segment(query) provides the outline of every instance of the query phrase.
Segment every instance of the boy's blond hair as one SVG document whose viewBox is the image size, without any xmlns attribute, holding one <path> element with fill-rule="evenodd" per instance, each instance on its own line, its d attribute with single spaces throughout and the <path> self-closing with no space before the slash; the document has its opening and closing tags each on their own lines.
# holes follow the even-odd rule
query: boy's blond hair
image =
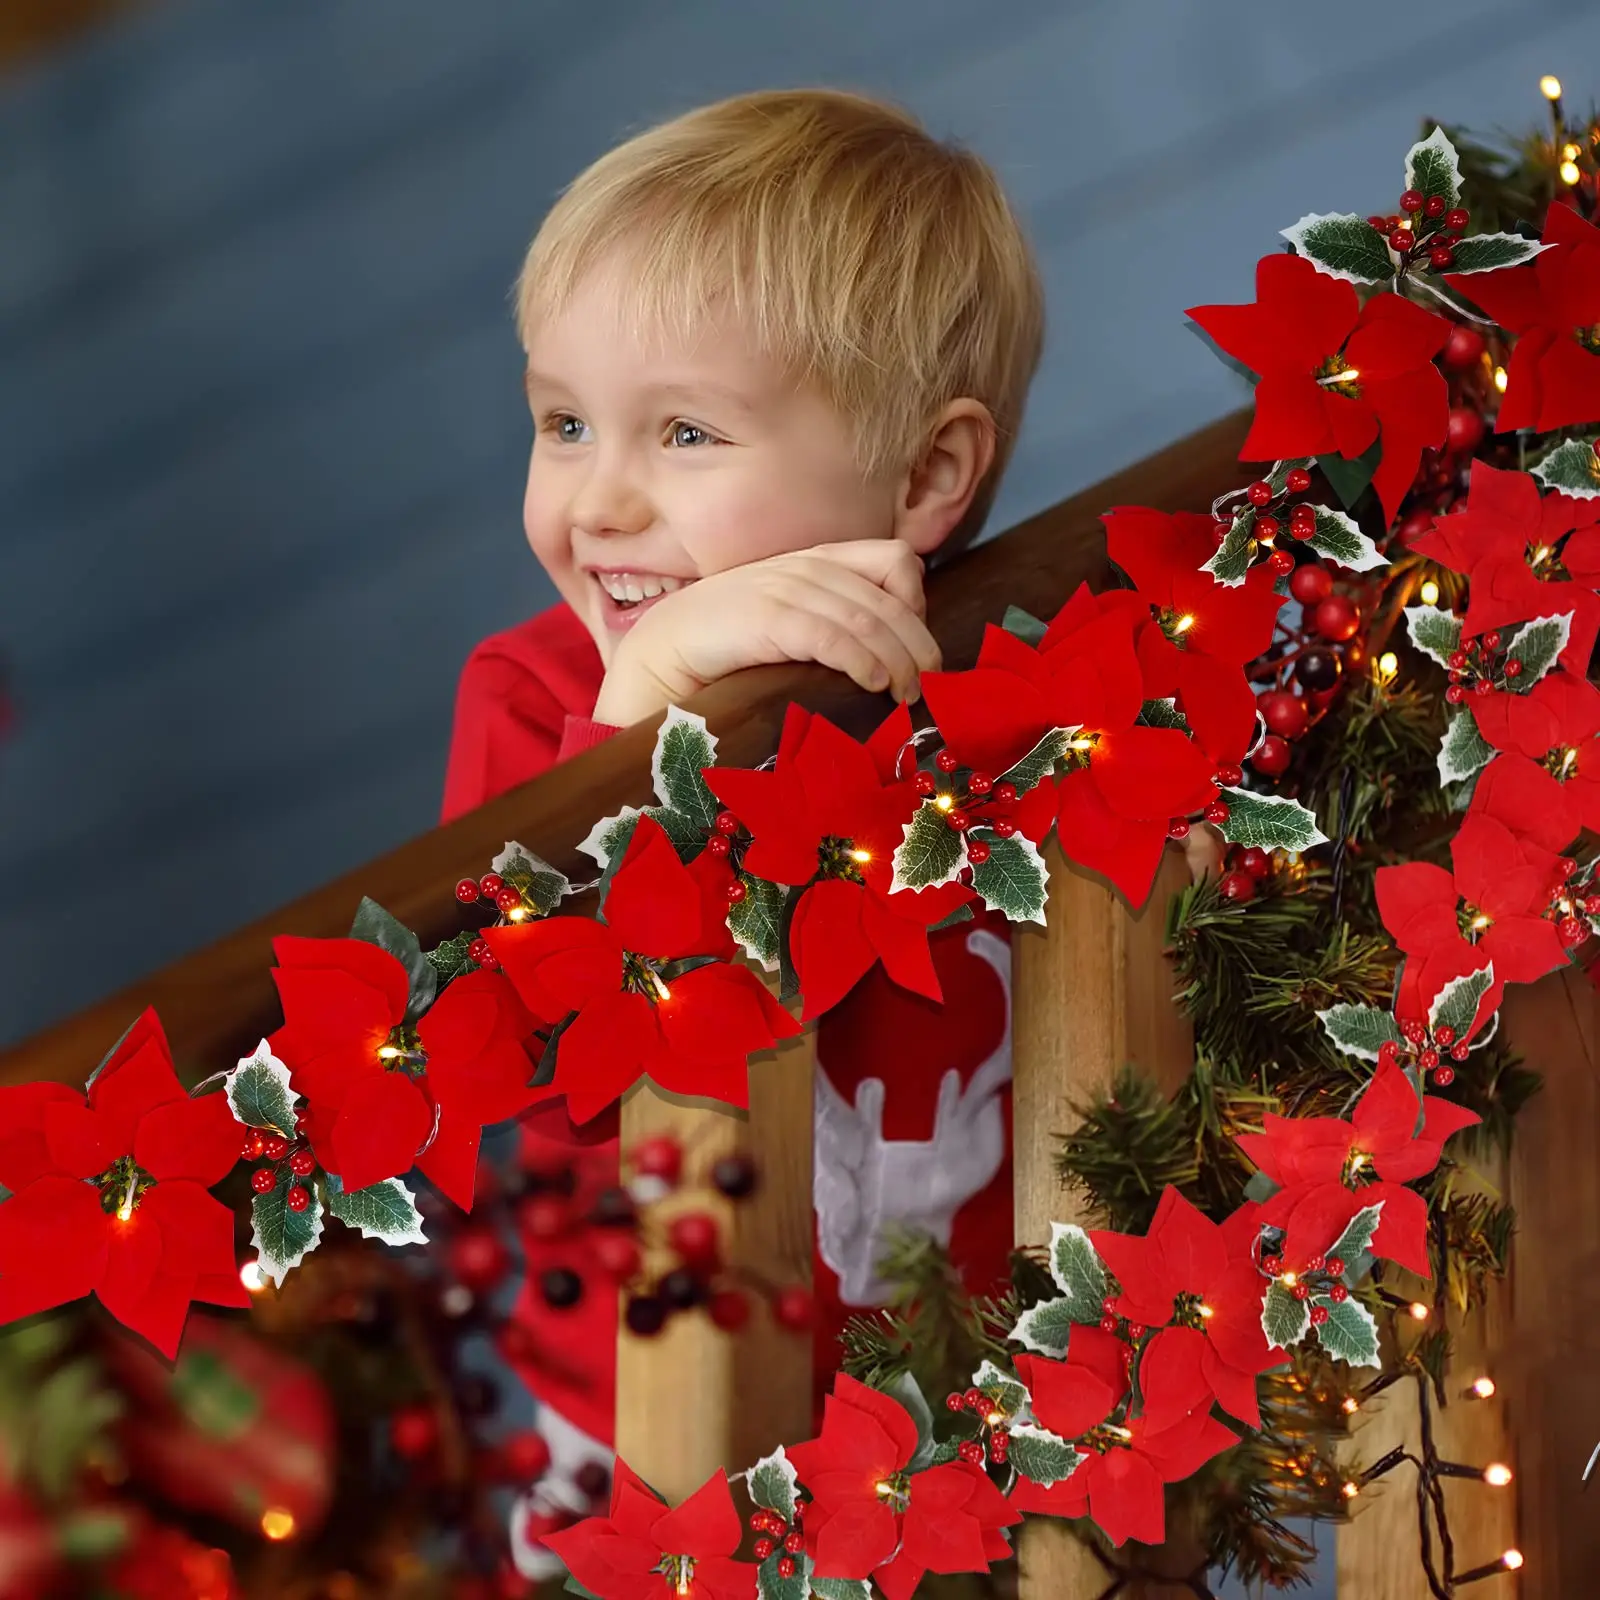
<svg viewBox="0 0 1600 1600">
<path fill-rule="evenodd" d="M 861 96 L 829 90 L 779 90 L 740 95 L 649 129 L 609 152 L 576 178 L 547 216 L 528 252 L 517 290 L 518 330 L 526 348 L 540 319 L 558 312 L 592 266 L 619 251 L 635 299 L 627 309 L 638 329 L 664 327 L 692 340 L 713 303 L 726 303 L 769 353 L 800 381 L 812 383 L 854 426 L 863 476 L 905 470 L 922 458 L 934 417 L 952 399 L 971 396 L 990 409 L 998 431 L 996 459 L 956 537 L 980 526 L 1013 446 L 1043 339 L 1043 295 L 1033 255 L 994 172 L 971 152 L 936 141 L 905 111 Z"/>
</svg>

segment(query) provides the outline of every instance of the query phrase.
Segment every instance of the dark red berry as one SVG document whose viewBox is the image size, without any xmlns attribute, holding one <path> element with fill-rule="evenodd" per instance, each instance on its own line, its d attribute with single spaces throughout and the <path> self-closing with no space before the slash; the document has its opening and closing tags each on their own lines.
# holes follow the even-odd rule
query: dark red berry
<svg viewBox="0 0 1600 1600">
<path fill-rule="evenodd" d="M 264 1140 L 263 1152 L 267 1159 L 275 1162 L 283 1159 L 289 1148 L 288 1140 L 278 1135 L 271 1135 Z"/>
<path fill-rule="evenodd" d="M 737 1290 L 724 1289 L 714 1292 L 708 1306 L 708 1313 L 714 1326 L 726 1332 L 738 1332 L 748 1323 L 751 1312 L 748 1296 Z"/>
<path fill-rule="evenodd" d="M 1306 468 L 1297 467 L 1290 470 L 1287 476 L 1287 486 L 1290 491 L 1296 493 L 1301 493 L 1309 489 L 1312 481 L 1311 474 Z"/>
<path fill-rule="evenodd" d="M 1342 1303 L 1349 1298 L 1349 1290 L 1347 1286 L 1339 1281 L 1330 1286 L 1327 1292 L 1328 1298 L 1337 1303 Z"/>
<path fill-rule="evenodd" d="M 725 809 L 719 811 L 715 819 L 715 828 L 719 833 L 729 836 L 736 834 L 739 830 L 740 826 L 739 820 L 731 810 Z"/>
<path fill-rule="evenodd" d="M 439 1434 L 437 1414 L 431 1406 L 419 1402 L 403 1407 L 389 1417 L 389 1435 L 390 1443 L 396 1454 L 407 1460 L 418 1460 L 430 1453 L 436 1444 Z"/>
<path fill-rule="evenodd" d="M 310 1176 L 316 1169 L 316 1158 L 309 1149 L 302 1148 L 295 1151 L 290 1158 L 289 1164 L 291 1172 L 298 1177 Z"/>
<path fill-rule="evenodd" d="M 727 886 L 727 898 L 730 904 L 739 904 L 747 898 L 748 892 L 747 886 L 743 881 L 735 879 Z"/>
<path fill-rule="evenodd" d="M 1445 692 L 1445 698 L 1449 704 L 1459 704 L 1465 699 L 1466 691 L 1461 684 L 1455 683 L 1448 686 Z"/>
<path fill-rule="evenodd" d="M 1270 544 L 1278 535 L 1281 530 L 1281 525 L 1277 518 L 1265 515 L 1256 517 L 1252 532 L 1255 539 L 1261 544 Z"/>
<path fill-rule="evenodd" d="M 472 940 L 468 949 L 468 956 L 479 968 L 492 968 L 498 965 L 498 961 L 490 945 L 486 940 L 480 938 Z"/>
<path fill-rule="evenodd" d="M 725 858 L 731 854 L 731 844 L 728 838 L 720 834 L 714 834 L 707 841 L 706 847 L 709 854 L 716 858 Z"/>
<path fill-rule="evenodd" d="M 1108 1313 L 1102 1316 L 1099 1324 L 1102 1331 L 1109 1333 L 1116 1333 L 1118 1326 L 1118 1317 Z"/>
<path fill-rule="evenodd" d="M 1409 230 L 1397 227 L 1390 233 L 1388 242 L 1394 251 L 1403 256 L 1408 254 L 1414 242 L 1413 236 Z"/>
<path fill-rule="evenodd" d="M 1369 225 L 1376 231 L 1387 233 L 1389 226 L 1389 221 L 1385 216 L 1374 214 L 1367 218 Z"/>
<path fill-rule="evenodd" d="M 1567 948 L 1574 948 L 1583 943 L 1588 936 L 1588 926 L 1583 920 L 1573 916 L 1569 916 L 1561 919 L 1556 925 L 1556 932 L 1562 944 Z"/>
<path fill-rule="evenodd" d="M 264 1167 L 256 1169 L 252 1174 L 251 1181 L 252 1188 L 256 1194 L 264 1194 L 270 1192 L 277 1184 L 277 1175 L 269 1168 Z"/>
<path fill-rule="evenodd" d="M 474 1224 L 463 1228 L 449 1239 L 446 1255 L 451 1274 L 457 1282 L 476 1292 L 486 1291 L 498 1285 L 504 1278 L 511 1265 L 510 1254 L 498 1230 L 490 1224 Z"/>
<path fill-rule="evenodd" d="M 965 1409 L 964 1397 L 961 1393 L 953 1391 L 946 1396 L 945 1404 L 948 1411 L 959 1413 Z"/>
<path fill-rule="evenodd" d="M 994 779 L 989 774 L 982 772 L 974 772 L 968 780 L 968 789 L 971 794 L 980 795 L 990 794 L 994 787 Z"/>
<path fill-rule="evenodd" d="M 1324 1268 L 1330 1276 L 1337 1278 L 1342 1276 L 1345 1270 L 1345 1263 L 1342 1258 L 1335 1256 L 1325 1259 Z"/>
<path fill-rule="evenodd" d="M 959 766 L 959 760 L 951 750 L 942 750 L 935 756 L 935 764 L 941 772 L 948 773 L 952 772 Z"/>
<path fill-rule="evenodd" d="M 772 1555 L 777 1548 L 776 1542 L 771 1537 L 762 1537 L 756 1541 L 753 1547 L 753 1552 L 757 1561 L 764 1561 Z"/>
<path fill-rule="evenodd" d="M 923 796 L 931 796 L 937 791 L 937 781 L 931 772 L 918 771 L 913 780 L 913 786 L 916 793 Z"/>
<path fill-rule="evenodd" d="M 520 1484 L 530 1484 L 541 1478 L 550 1467 L 552 1456 L 549 1444 L 543 1434 L 534 1429 L 524 1429 L 513 1433 L 500 1444 L 498 1466 L 505 1481 Z"/>
<path fill-rule="evenodd" d="M 1001 781 L 996 783 L 992 793 L 992 798 L 996 803 L 1005 804 L 1013 803 L 1017 797 L 1017 791 L 1015 785 L 1008 781 Z"/>
<path fill-rule="evenodd" d="M 1434 1040 L 1439 1045 L 1446 1048 L 1456 1042 L 1456 1031 L 1450 1024 L 1439 1024 L 1433 1031 Z"/>
<path fill-rule="evenodd" d="M 1290 593 L 1303 606 L 1314 606 L 1329 596 L 1332 590 L 1332 578 L 1326 568 L 1319 563 L 1311 562 L 1298 566 L 1290 581 Z"/>
<path fill-rule="evenodd" d="M 1313 630 L 1323 638 L 1332 642 L 1342 642 L 1351 639 L 1359 629 L 1361 620 L 1359 610 L 1347 596 L 1332 594 L 1314 608 L 1309 620 Z"/>
<path fill-rule="evenodd" d="M 784 1550 L 791 1554 L 798 1554 L 804 1550 L 804 1535 L 798 1531 L 789 1533 L 784 1541 Z"/>
<path fill-rule="evenodd" d="M 492 900 L 505 886 L 505 881 L 498 873 L 490 872 L 482 877 L 479 881 L 479 887 L 483 897 Z"/>
<path fill-rule="evenodd" d="M 303 1186 L 296 1184 L 290 1187 L 286 1196 L 286 1204 L 289 1210 L 298 1213 L 307 1209 L 311 1201 L 311 1195 Z"/>
<path fill-rule="evenodd" d="M 980 1465 L 983 1460 L 984 1453 L 982 1445 L 975 1440 L 963 1440 L 958 1447 L 958 1454 L 962 1460 L 974 1465 Z"/>
<path fill-rule="evenodd" d="M 1454 1080 L 1456 1075 L 1453 1067 L 1446 1065 L 1441 1065 L 1433 1070 L 1432 1080 L 1437 1087 L 1448 1087 Z"/>
<path fill-rule="evenodd" d="M 1401 194 L 1398 204 L 1403 212 L 1413 213 L 1419 210 L 1424 206 L 1426 198 L 1421 191 L 1414 188 L 1409 188 Z"/>
<path fill-rule="evenodd" d="M 631 1280 L 639 1270 L 642 1260 L 640 1246 L 630 1234 L 614 1230 L 607 1229 L 600 1231 L 586 1247 L 599 1268 L 615 1281 L 622 1283 Z"/>
<path fill-rule="evenodd" d="M 811 1326 L 814 1315 L 814 1303 L 810 1292 L 801 1285 L 789 1285 L 780 1289 L 772 1302 L 773 1315 L 779 1325 L 792 1331 L 803 1331 Z"/>
<path fill-rule="evenodd" d="M 1519 659 L 1511 658 L 1505 663 L 1504 670 L 1507 679 L 1513 679 L 1519 677 L 1523 670 L 1523 664 Z"/>
<path fill-rule="evenodd" d="M 1279 777 L 1288 768 L 1292 753 L 1288 744 L 1284 739 L 1275 735 L 1267 735 L 1250 758 L 1253 767 L 1265 777 Z"/>
<path fill-rule="evenodd" d="M 1491 679 L 1485 678 L 1479 680 L 1472 685 L 1472 692 L 1480 697 L 1489 694 L 1495 690 Z"/>
<path fill-rule="evenodd" d="M 520 891 L 511 885 L 507 885 L 495 895 L 494 900 L 497 909 L 503 913 L 508 913 L 523 905 L 523 900 Z"/>
<path fill-rule="evenodd" d="M 1477 364 L 1485 349 L 1484 339 L 1476 331 L 1458 323 L 1451 331 L 1441 355 L 1442 362 L 1450 370 L 1463 371 Z"/>
<path fill-rule="evenodd" d="M 1447 658 L 1447 664 L 1449 668 L 1458 670 L 1467 668 L 1469 659 L 1466 651 L 1456 650 L 1451 652 Z"/>
<path fill-rule="evenodd" d="M 1465 454 L 1474 451 L 1484 438 L 1485 426 L 1483 417 L 1474 409 L 1466 407 L 1453 407 L 1449 412 L 1447 422 L 1447 447 L 1452 453 Z"/>
<path fill-rule="evenodd" d="M 974 839 L 968 842 L 966 849 L 968 862 L 977 867 L 987 862 L 991 854 L 991 847 L 986 841 Z"/>
<path fill-rule="evenodd" d="M 678 1215 L 668 1224 L 667 1237 L 669 1246 L 682 1261 L 690 1265 L 706 1267 L 715 1263 L 719 1256 L 721 1239 L 720 1230 L 716 1219 L 708 1213 L 692 1212 Z"/>
<path fill-rule="evenodd" d="M 1270 732 L 1284 739 L 1294 739 L 1305 731 L 1309 719 L 1305 703 L 1301 698 L 1286 690 L 1276 690 L 1260 696 L 1259 708 Z"/>
<path fill-rule="evenodd" d="M 1218 884 L 1220 894 L 1227 900 L 1238 903 L 1249 902 L 1256 894 L 1256 879 L 1247 871 L 1233 871 L 1225 874 Z"/>
<path fill-rule="evenodd" d="M 1192 827 L 1185 817 L 1174 817 L 1169 821 L 1168 832 L 1168 839 L 1180 841 L 1188 837 Z"/>
<path fill-rule="evenodd" d="M 1016 824 L 1008 819 L 1000 818 L 990 824 L 992 830 L 1001 838 L 1011 838 L 1019 831 Z"/>
<path fill-rule="evenodd" d="M 1449 268 L 1454 262 L 1454 252 L 1448 245 L 1440 243 L 1434 245 L 1429 249 L 1428 256 L 1430 266 L 1437 270 L 1443 270 Z"/>
<path fill-rule="evenodd" d="M 1304 1282 L 1297 1282 L 1292 1289 L 1293 1297 L 1298 1300 L 1303 1301 L 1309 1298 L 1311 1292 L 1309 1287 Z"/>
<path fill-rule="evenodd" d="M 1273 551 L 1267 558 L 1266 565 L 1271 572 L 1278 576 L 1283 576 L 1293 571 L 1295 564 L 1293 555 L 1286 550 L 1279 549 Z"/>
<path fill-rule="evenodd" d="M 1328 1308 L 1317 1304 L 1310 1309 L 1310 1321 L 1313 1326 L 1321 1326 L 1329 1320 L 1330 1314 Z"/>
<path fill-rule="evenodd" d="M 972 819 L 967 813 L 957 808 L 953 808 L 945 813 L 945 821 L 952 830 L 959 832 L 965 832 L 972 824 Z"/>
<path fill-rule="evenodd" d="M 1442 217 L 1447 209 L 1447 202 L 1442 196 L 1434 195 L 1426 198 L 1423 210 L 1425 216 L 1431 219 Z"/>
<path fill-rule="evenodd" d="M 1470 1053 L 1470 1046 L 1464 1041 L 1453 1046 L 1449 1052 L 1451 1059 L 1458 1062 L 1465 1061 Z"/>
<path fill-rule="evenodd" d="M 1453 232 L 1463 232 L 1470 223 L 1470 212 L 1463 208 L 1455 208 L 1448 211 L 1444 218 L 1444 226 Z"/>
<path fill-rule="evenodd" d="M 253 1160 L 261 1156 L 265 1147 L 265 1134 L 259 1129 L 252 1128 L 247 1133 L 242 1145 L 242 1154 L 244 1159 Z"/>
<path fill-rule="evenodd" d="M 788 1555 L 784 1555 L 779 1559 L 777 1569 L 779 1577 L 785 1579 L 793 1577 L 797 1569 L 797 1565 L 794 1559 Z"/>
<path fill-rule="evenodd" d="M 678 1140 L 668 1135 L 658 1135 L 644 1139 L 632 1148 L 628 1158 L 633 1171 L 638 1175 L 655 1177 L 670 1185 L 677 1184 L 682 1169 L 683 1151 Z"/>
<path fill-rule="evenodd" d="M 1273 498 L 1273 492 L 1269 483 L 1264 480 L 1256 480 L 1247 486 L 1246 495 L 1252 505 L 1259 507 L 1269 504 Z"/>
<path fill-rule="evenodd" d="M 989 1399 L 982 1389 L 975 1386 L 968 1389 L 963 1396 L 963 1404 L 966 1409 L 975 1413 L 986 1413 L 989 1408 Z"/>
<path fill-rule="evenodd" d="M 1282 1258 L 1278 1255 L 1267 1255 L 1262 1258 L 1261 1265 L 1263 1270 L 1273 1276 L 1277 1276 L 1282 1270 Z"/>
<path fill-rule="evenodd" d="M 1440 1055 L 1438 1050 L 1430 1046 L 1424 1049 L 1419 1053 L 1418 1060 L 1419 1066 L 1424 1070 L 1430 1070 L 1439 1064 Z"/>
<path fill-rule="evenodd" d="M 1271 857 L 1267 851 L 1257 846 L 1250 846 L 1243 849 L 1238 862 L 1239 867 L 1258 880 L 1270 875 L 1272 864 Z"/>
<path fill-rule="evenodd" d="M 1378 1061 L 1380 1066 L 1393 1065 L 1398 1062 L 1400 1051 L 1398 1043 L 1392 1040 L 1386 1040 L 1379 1046 Z"/>
<path fill-rule="evenodd" d="M 1585 913 L 1591 916 L 1600 915 L 1600 895 L 1592 894 L 1583 897 L 1582 906 Z"/>
<path fill-rule="evenodd" d="M 1485 649 L 1491 653 L 1496 652 L 1500 649 L 1502 641 L 1501 635 L 1498 630 L 1491 630 L 1481 635 L 1481 641 Z"/>
<path fill-rule="evenodd" d="M 1416 1019 L 1408 1019 L 1400 1024 L 1401 1033 L 1406 1040 L 1413 1044 L 1420 1045 L 1426 1041 L 1428 1033 L 1427 1025 Z"/>
<path fill-rule="evenodd" d="M 1204 815 L 1206 821 L 1218 825 L 1226 823 L 1231 813 L 1227 803 L 1219 799 L 1212 802 L 1205 808 Z"/>
<path fill-rule="evenodd" d="M 478 882 L 471 878 L 463 878 L 456 884 L 455 893 L 457 900 L 464 904 L 469 904 L 478 900 L 480 896 L 480 888 Z"/>
</svg>

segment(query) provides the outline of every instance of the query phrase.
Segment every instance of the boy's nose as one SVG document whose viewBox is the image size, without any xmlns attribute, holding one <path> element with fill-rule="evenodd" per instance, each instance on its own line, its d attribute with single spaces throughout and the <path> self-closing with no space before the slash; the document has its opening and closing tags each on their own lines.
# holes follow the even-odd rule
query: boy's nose
<svg viewBox="0 0 1600 1600">
<path fill-rule="evenodd" d="M 575 494 L 568 517 L 574 529 L 594 535 L 643 532 L 655 518 L 651 502 L 632 476 L 618 465 L 597 464 Z"/>
</svg>

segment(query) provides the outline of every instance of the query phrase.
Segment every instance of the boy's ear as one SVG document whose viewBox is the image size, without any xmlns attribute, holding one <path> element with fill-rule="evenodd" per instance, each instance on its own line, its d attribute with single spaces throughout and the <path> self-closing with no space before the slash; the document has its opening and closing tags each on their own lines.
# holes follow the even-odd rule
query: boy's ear
<svg viewBox="0 0 1600 1600">
<path fill-rule="evenodd" d="M 995 459 L 997 432 L 993 417 L 986 406 L 972 398 L 960 398 L 945 406 L 933 424 L 929 444 L 918 462 L 905 475 L 897 496 L 895 537 L 906 543 L 920 556 L 938 549 L 960 524 Z"/>
</svg>

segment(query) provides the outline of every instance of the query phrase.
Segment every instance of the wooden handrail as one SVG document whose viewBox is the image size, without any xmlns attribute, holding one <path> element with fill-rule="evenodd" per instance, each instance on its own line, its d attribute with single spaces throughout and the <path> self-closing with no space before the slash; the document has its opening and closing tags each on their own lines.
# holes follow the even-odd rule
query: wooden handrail
<svg viewBox="0 0 1600 1600">
<path fill-rule="evenodd" d="M 451 936 L 461 925 L 452 888 L 463 874 L 480 871 L 508 838 L 516 838 L 571 876 L 588 878 L 594 866 L 575 849 L 595 821 L 627 805 L 650 803 L 649 772 L 655 725 L 646 722 L 444 827 L 433 830 L 0 1054 L 0 1083 L 39 1080 L 80 1084 L 135 1016 L 152 1004 L 160 1015 L 182 1073 L 199 1076 L 228 1064 L 278 1024 L 276 991 L 270 978 L 272 937 L 284 934 L 326 937 L 345 935 L 361 895 L 370 895 L 428 942 Z M 1121 502 L 1167 509 L 1204 508 L 1220 490 L 1246 481 L 1236 456 L 1249 420 L 1241 414 L 1225 418 L 1038 515 L 931 573 L 928 584 L 929 621 L 950 669 L 968 668 L 976 658 L 985 625 L 1000 620 L 1008 603 L 1048 616 L 1083 580 L 1100 580 L 1106 571 L 1100 513 Z M 787 704 L 796 701 L 861 736 L 886 714 L 888 699 L 861 692 L 839 675 L 810 665 L 753 669 L 714 685 L 691 703 L 718 737 L 721 762 L 753 766 L 774 752 Z"/>
</svg>

